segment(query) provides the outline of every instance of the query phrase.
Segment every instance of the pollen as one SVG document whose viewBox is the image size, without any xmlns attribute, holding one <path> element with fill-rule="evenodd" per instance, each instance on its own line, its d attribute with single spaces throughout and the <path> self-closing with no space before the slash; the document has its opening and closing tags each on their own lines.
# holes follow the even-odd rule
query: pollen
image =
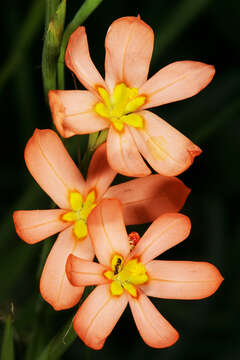
<svg viewBox="0 0 240 360">
<path fill-rule="evenodd" d="M 104 118 L 109 120 L 117 131 L 120 132 L 124 129 L 124 124 L 137 128 L 143 128 L 143 118 L 139 114 L 135 113 L 146 101 L 146 96 L 138 95 L 138 88 L 131 88 L 127 87 L 124 83 L 122 83 L 115 86 L 115 87 L 113 92 L 111 96 L 104 87 L 98 87 L 98 92 L 102 100 L 95 105 L 95 112 L 100 116 Z"/>
<path fill-rule="evenodd" d="M 110 289 L 112 295 L 117 296 L 122 295 L 125 289 L 132 297 L 137 297 L 137 285 L 145 284 L 148 280 L 148 277 L 145 266 L 137 259 L 133 259 L 128 262 L 124 265 L 124 261 L 122 256 L 115 254 L 113 257 L 111 265 L 112 269 L 105 272 L 104 275 L 107 279 L 111 280 Z"/>
<path fill-rule="evenodd" d="M 85 238 L 88 234 L 88 231 L 86 222 L 89 215 L 93 209 L 96 205 L 95 201 L 96 195 L 94 190 L 88 193 L 84 201 L 82 194 L 76 191 L 70 192 L 69 199 L 71 207 L 71 211 L 67 212 L 62 216 L 62 220 L 73 223 L 73 232 L 75 236 L 79 239 Z"/>
</svg>

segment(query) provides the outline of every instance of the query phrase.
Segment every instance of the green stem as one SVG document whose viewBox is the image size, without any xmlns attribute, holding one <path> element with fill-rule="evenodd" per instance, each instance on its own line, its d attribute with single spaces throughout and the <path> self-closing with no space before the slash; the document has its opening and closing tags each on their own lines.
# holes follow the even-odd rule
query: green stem
<svg viewBox="0 0 240 360">
<path fill-rule="evenodd" d="M 89 163 L 91 159 L 91 157 L 96 147 L 97 137 L 98 139 L 99 132 L 96 132 L 89 135 L 88 143 L 88 147 L 83 157 L 80 168 L 83 175 L 86 176 L 88 168 Z"/>
<path fill-rule="evenodd" d="M 60 54 L 58 60 L 58 88 L 60 89 L 64 89 L 64 61 L 65 53 L 68 42 L 70 36 L 88 17 L 100 4 L 103 0 L 85 0 L 85 1 L 76 14 L 71 22 L 67 26 L 63 36 L 61 45 L 60 50 Z"/>
<path fill-rule="evenodd" d="M 106 130 L 101 131 L 97 139 L 95 148 L 96 148 L 105 142 L 108 134 L 109 129 L 104 129 Z"/>
<path fill-rule="evenodd" d="M 46 34 L 48 27 L 49 24 L 54 15 L 55 14 L 60 2 L 60 0 L 45 0 L 46 2 L 45 19 L 45 34 Z"/>
<path fill-rule="evenodd" d="M 84 175 L 86 175 L 89 163 L 91 159 L 92 155 L 98 146 L 100 146 L 106 140 L 108 132 L 108 129 L 106 129 L 100 132 L 96 132 L 89 135 L 88 146 L 87 150 L 84 156 L 82 161 L 81 170 Z"/>
<path fill-rule="evenodd" d="M 99 134 L 99 132 L 96 132 L 89 135 L 88 147 L 87 151 L 89 152 L 93 152 L 96 146 L 96 144 Z"/>
<path fill-rule="evenodd" d="M 42 72 L 43 84 L 46 102 L 48 102 L 48 94 L 49 90 L 53 89 L 54 90 L 57 86 L 56 82 L 57 70 L 57 61 L 59 54 L 60 50 L 60 46 L 65 19 L 66 9 L 66 0 L 62 0 L 51 18 L 49 23 L 47 26 L 47 30 L 45 36 L 43 48 L 42 59 Z"/>
<path fill-rule="evenodd" d="M 9 55 L 6 61 L 1 68 L 0 77 L 0 90 L 3 88 L 6 82 L 9 78 L 12 75 L 18 70 L 19 66 L 23 60 L 26 55 L 25 55 L 32 43 L 41 26 L 44 15 L 44 8 L 45 8 L 43 0 L 35 0 L 25 19 L 25 21 L 21 27 L 19 33 L 17 33 L 15 41 L 12 50 Z"/>
</svg>

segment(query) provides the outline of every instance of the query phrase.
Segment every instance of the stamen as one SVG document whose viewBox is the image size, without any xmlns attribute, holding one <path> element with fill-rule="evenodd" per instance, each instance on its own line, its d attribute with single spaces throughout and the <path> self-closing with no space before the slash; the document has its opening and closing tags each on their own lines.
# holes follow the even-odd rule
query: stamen
<svg viewBox="0 0 240 360">
<path fill-rule="evenodd" d="M 125 265 L 123 259 L 122 255 L 115 254 L 112 259 L 111 263 L 112 271 L 108 270 L 104 272 L 104 276 L 109 280 L 111 280 L 110 289 L 112 295 L 117 296 L 122 295 L 124 288 L 132 297 L 137 297 L 137 286 L 143 284 L 148 281 L 148 277 L 145 266 L 137 259 L 133 259 L 128 262 Z M 136 232 L 134 237 L 140 237 Z"/>
<path fill-rule="evenodd" d="M 116 85 L 111 96 L 107 91 L 107 90 L 101 87 L 98 87 L 98 92 L 102 100 L 95 105 L 94 109 L 97 114 L 102 117 L 109 120 L 118 132 L 122 132 L 125 124 L 140 129 L 144 129 L 144 121 L 143 117 L 138 114 L 134 114 L 136 110 L 137 112 L 146 101 L 146 95 L 138 95 L 138 88 L 129 88 L 123 83 Z"/>
<path fill-rule="evenodd" d="M 61 217 L 63 221 L 72 222 L 73 224 L 73 232 L 77 239 L 83 239 L 88 235 L 88 231 L 86 222 L 89 215 L 93 209 L 96 205 L 95 201 L 96 195 L 94 190 L 90 191 L 84 201 L 82 196 L 79 192 L 75 191 L 70 192 L 69 197 L 70 204 L 72 210 L 66 213 Z"/>
</svg>

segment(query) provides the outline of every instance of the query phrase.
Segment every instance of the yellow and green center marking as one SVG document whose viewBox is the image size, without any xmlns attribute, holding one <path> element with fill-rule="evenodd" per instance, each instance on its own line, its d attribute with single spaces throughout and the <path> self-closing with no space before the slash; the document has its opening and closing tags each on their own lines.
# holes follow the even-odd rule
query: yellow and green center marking
<svg viewBox="0 0 240 360">
<path fill-rule="evenodd" d="M 143 118 L 139 114 L 133 113 L 137 110 L 146 102 L 146 96 L 138 96 L 138 88 L 131 88 L 127 87 L 124 83 L 122 83 L 115 86 L 112 96 L 111 94 L 110 96 L 106 89 L 102 87 L 98 87 L 98 92 L 102 100 L 95 105 L 95 110 L 98 115 L 109 120 L 113 125 L 116 130 L 120 132 L 123 130 L 125 124 L 132 126 L 136 128 L 143 128 Z"/>
<path fill-rule="evenodd" d="M 111 265 L 112 265 L 112 271 L 109 270 L 104 273 L 104 275 L 107 279 L 112 280 L 110 287 L 111 293 L 116 296 L 122 295 L 124 288 L 128 292 L 134 297 L 137 297 L 137 289 L 135 285 L 139 285 L 143 284 L 148 281 L 148 277 L 145 266 L 137 259 L 133 259 L 128 262 L 124 265 L 123 257 L 117 254 L 116 253 L 113 257 Z"/>
<path fill-rule="evenodd" d="M 73 231 L 75 235 L 78 239 L 84 238 L 88 235 L 88 231 L 86 223 L 88 217 L 91 212 L 96 205 L 95 201 L 96 195 L 94 190 L 90 192 L 89 192 L 84 202 L 83 196 L 80 193 L 76 191 L 70 192 L 70 202 L 71 208 L 72 210 L 66 213 L 62 216 L 62 220 L 69 222 L 74 222 Z"/>
</svg>

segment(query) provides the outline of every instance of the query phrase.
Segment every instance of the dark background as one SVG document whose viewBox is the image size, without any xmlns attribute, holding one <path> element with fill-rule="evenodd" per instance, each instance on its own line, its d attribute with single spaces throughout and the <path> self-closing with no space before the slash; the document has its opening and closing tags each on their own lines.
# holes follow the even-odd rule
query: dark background
<svg viewBox="0 0 240 360">
<path fill-rule="evenodd" d="M 166 253 L 160 258 L 211 262 L 219 268 L 225 280 L 218 292 L 210 298 L 198 301 L 152 300 L 161 312 L 180 333 L 180 339 L 172 348 L 160 350 L 152 349 L 144 344 L 137 331 L 129 309 L 124 314 L 101 351 L 97 352 L 86 348 L 80 340 L 76 340 L 61 359 L 103 359 L 107 357 L 117 359 L 147 359 L 178 360 L 203 359 L 234 360 L 240 358 L 239 331 L 240 299 L 239 272 L 240 246 L 239 189 L 240 169 L 239 165 L 240 129 L 239 121 L 240 107 L 239 30 L 240 2 L 233 0 L 181 0 L 115 1 L 105 0 L 85 23 L 92 57 L 99 70 L 104 76 L 104 38 L 109 25 L 118 17 L 139 14 L 153 29 L 156 35 L 155 47 L 150 76 L 162 67 L 176 60 L 196 60 L 215 65 L 216 74 L 211 84 L 197 96 L 180 102 L 163 106 L 154 111 L 203 148 L 203 154 L 195 160 L 194 165 L 179 177 L 193 190 L 182 212 L 191 217 L 192 229 L 190 237 L 184 242 Z M 25 356 L 26 347 L 31 343 L 33 334 L 37 334 L 36 355 L 43 348 L 76 309 L 62 312 L 55 312 L 38 298 L 38 269 L 41 253 L 42 244 L 31 246 L 25 244 L 15 235 L 11 215 L 13 209 L 49 208 L 49 200 L 28 173 L 23 160 L 24 147 L 35 128 L 50 128 L 52 125 L 48 107 L 44 100 L 41 76 L 41 56 L 44 33 L 44 1 L 38 1 L 38 7 L 26 32 L 24 25 L 34 1 L 6 1 L 1 9 L 2 16 L 0 84 L 1 98 L 1 167 L 0 280 L 0 301 L 1 335 L 11 302 L 14 307 L 14 336 L 17 359 L 36 360 Z M 73 0 L 67 3 L 67 24 L 72 18 L 82 2 Z M 67 89 L 75 88 L 71 74 L 67 70 Z M 67 142 L 73 144 L 77 140 L 72 139 Z"/>
</svg>

